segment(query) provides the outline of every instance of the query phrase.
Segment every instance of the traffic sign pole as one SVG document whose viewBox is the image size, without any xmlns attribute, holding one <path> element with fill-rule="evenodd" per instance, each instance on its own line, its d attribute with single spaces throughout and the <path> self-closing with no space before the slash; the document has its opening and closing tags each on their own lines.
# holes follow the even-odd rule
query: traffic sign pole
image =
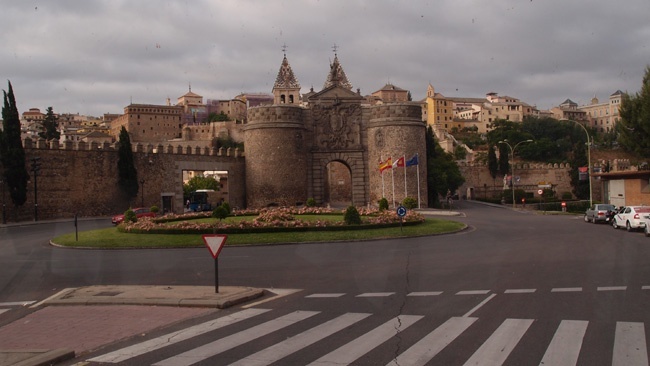
<svg viewBox="0 0 650 366">
<path fill-rule="evenodd" d="M 218 257 L 227 239 L 226 235 L 215 234 L 209 235 L 207 234 L 202 236 L 205 243 L 214 259 L 215 267 L 215 293 L 219 293 L 218 265 Z"/>
</svg>

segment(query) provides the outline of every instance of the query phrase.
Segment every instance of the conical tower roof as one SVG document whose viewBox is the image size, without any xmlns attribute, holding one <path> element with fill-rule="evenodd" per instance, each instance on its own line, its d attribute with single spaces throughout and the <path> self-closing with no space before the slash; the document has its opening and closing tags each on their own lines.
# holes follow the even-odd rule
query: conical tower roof
<svg viewBox="0 0 650 366">
<path fill-rule="evenodd" d="M 285 54 L 279 71 L 274 85 L 274 89 L 290 89 L 295 88 L 300 89 L 300 85 L 295 76 Z"/>
<path fill-rule="evenodd" d="M 325 89 L 331 86 L 336 85 L 347 89 L 352 91 L 352 85 L 349 81 L 338 59 L 337 54 L 335 54 L 334 60 L 330 66 L 330 71 L 328 75 L 325 83 L 323 89 Z"/>
</svg>

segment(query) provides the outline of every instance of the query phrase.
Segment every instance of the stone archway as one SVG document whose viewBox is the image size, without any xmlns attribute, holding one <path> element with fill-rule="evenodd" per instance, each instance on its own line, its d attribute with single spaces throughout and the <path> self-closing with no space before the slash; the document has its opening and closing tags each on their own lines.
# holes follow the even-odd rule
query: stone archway
<svg viewBox="0 0 650 366">
<path fill-rule="evenodd" d="M 346 207 L 352 204 L 352 176 L 351 169 L 343 162 L 335 160 L 328 163 L 325 167 L 324 201 L 328 203 L 333 207 Z"/>
</svg>

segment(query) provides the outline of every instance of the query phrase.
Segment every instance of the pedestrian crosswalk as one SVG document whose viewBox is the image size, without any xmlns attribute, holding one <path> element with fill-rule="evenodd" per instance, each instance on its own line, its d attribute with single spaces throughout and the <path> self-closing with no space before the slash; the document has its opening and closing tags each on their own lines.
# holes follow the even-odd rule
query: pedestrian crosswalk
<svg viewBox="0 0 650 366">
<path fill-rule="evenodd" d="M 436 364 L 436 358 L 450 348 L 454 351 L 455 364 L 492 366 L 505 364 L 517 347 L 523 348 L 532 341 L 521 341 L 527 337 L 543 342 L 544 352 L 530 352 L 530 359 L 525 364 L 554 365 L 577 365 L 582 354 L 601 354 L 614 365 L 649 365 L 644 322 L 615 322 L 610 329 L 614 334 L 604 334 L 602 324 L 593 327 L 590 341 L 585 349 L 585 340 L 590 333 L 590 322 L 585 320 L 559 320 L 548 328 L 534 325 L 539 320 L 507 318 L 502 321 L 485 320 L 468 316 L 458 316 L 442 319 L 431 316 L 405 314 L 384 318 L 386 315 L 350 312 L 336 313 L 303 310 L 291 311 L 249 308 L 228 315 L 90 358 L 88 363 L 117 364 L 152 364 L 158 366 L 175 366 L 199 364 L 262 365 L 279 364 L 346 365 L 358 362 L 395 366 Z M 400 343 L 393 352 L 381 352 L 382 346 L 394 342 Z M 541 336 L 534 334 L 543 330 L 549 334 Z"/>
</svg>

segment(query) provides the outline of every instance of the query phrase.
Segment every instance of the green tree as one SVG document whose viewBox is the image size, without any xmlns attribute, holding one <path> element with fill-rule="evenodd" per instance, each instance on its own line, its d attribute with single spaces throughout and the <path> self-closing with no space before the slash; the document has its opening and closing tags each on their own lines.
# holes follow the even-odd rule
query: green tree
<svg viewBox="0 0 650 366">
<path fill-rule="evenodd" d="M 3 90 L 4 100 L 2 111 L 3 129 L 0 133 L 0 161 L 3 167 L 3 179 L 9 191 L 14 206 L 21 206 L 26 202 L 27 184 L 29 177 L 26 167 L 25 151 L 22 145 L 19 113 L 17 108 L 14 94 L 11 82 L 8 82 L 8 91 Z"/>
<path fill-rule="evenodd" d="M 133 153 L 129 135 L 125 127 L 123 125 L 119 135 L 118 166 L 118 175 L 119 173 L 118 185 L 122 191 L 129 200 L 137 197 L 139 191 L 138 174 L 134 164 Z"/>
<path fill-rule="evenodd" d="M 650 157 L 650 66 L 647 66 L 644 75 L 640 92 L 633 95 L 624 95 L 620 107 L 619 112 L 621 119 L 616 126 L 616 130 L 618 133 L 618 142 L 625 150 L 633 152 L 640 155 L 645 158 Z"/>
<path fill-rule="evenodd" d="M 208 116 L 208 121 L 211 122 L 219 122 L 228 121 L 230 120 L 229 116 L 222 111 L 218 114 L 214 112 L 210 113 Z"/>
<path fill-rule="evenodd" d="M 500 144 L 498 145 L 499 149 L 499 156 L 498 163 L 499 171 L 504 177 L 508 173 L 510 169 L 509 162 L 510 155 L 510 151 L 507 145 L 505 144 Z"/>
<path fill-rule="evenodd" d="M 185 199 L 189 198 L 191 192 L 201 189 L 209 189 L 217 191 L 220 189 L 220 185 L 218 181 L 211 177 L 205 177 L 201 175 L 192 177 L 187 183 L 186 182 L 183 186 L 184 195 Z"/>
<path fill-rule="evenodd" d="M 487 155 L 488 163 L 488 168 L 491 176 L 494 180 L 496 178 L 499 168 L 496 152 L 493 145 L 491 144 L 490 143 L 488 150 L 488 157 Z"/>
<path fill-rule="evenodd" d="M 465 181 L 452 155 L 444 151 L 437 142 L 432 127 L 428 126 L 425 134 L 427 155 L 427 173 L 428 205 L 431 207 L 439 207 L 439 195 L 445 195 L 448 190 L 452 192 L 456 191 Z"/>
<path fill-rule="evenodd" d="M 39 137 L 49 141 L 50 140 L 58 140 L 60 137 L 60 133 L 58 130 L 58 117 L 54 113 L 52 108 L 50 105 L 47 109 L 45 118 L 43 122 L 43 131 L 39 133 Z"/>
</svg>

